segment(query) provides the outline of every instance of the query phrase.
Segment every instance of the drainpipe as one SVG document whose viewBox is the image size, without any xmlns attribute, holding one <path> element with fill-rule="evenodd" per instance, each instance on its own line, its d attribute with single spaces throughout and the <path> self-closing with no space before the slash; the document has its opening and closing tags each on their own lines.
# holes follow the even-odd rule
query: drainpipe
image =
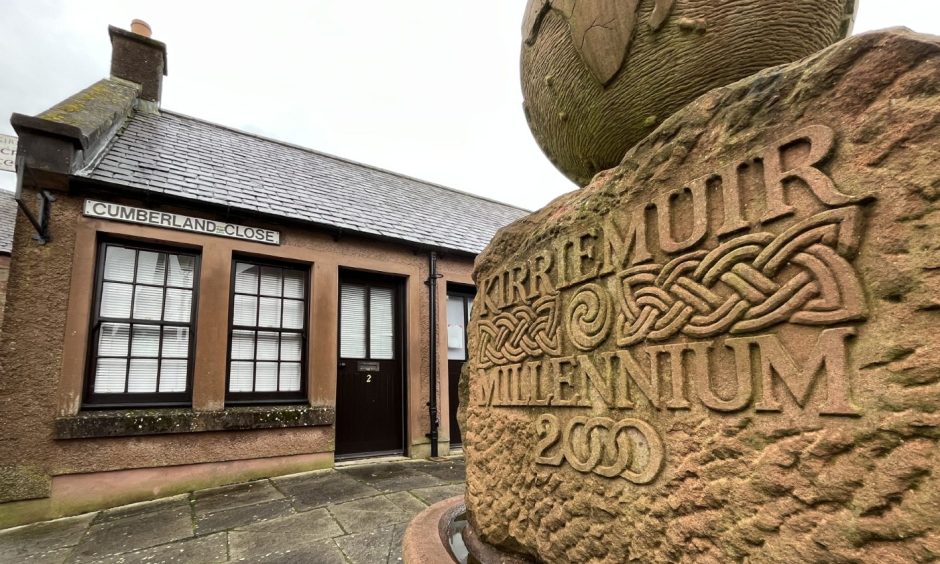
<svg viewBox="0 0 940 564">
<path fill-rule="evenodd" d="M 435 251 L 430 251 L 428 256 L 429 274 L 426 283 L 429 289 L 429 339 L 430 343 L 429 360 L 429 381 L 430 395 L 428 403 L 430 423 L 430 432 L 426 435 L 430 441 L 432 458 L 438 457 L 438 435 L 439 423 L 437 398 L 437 293 L 436 280 L 442 276 L 437 273 L 437 255 Z"/>
</svg>

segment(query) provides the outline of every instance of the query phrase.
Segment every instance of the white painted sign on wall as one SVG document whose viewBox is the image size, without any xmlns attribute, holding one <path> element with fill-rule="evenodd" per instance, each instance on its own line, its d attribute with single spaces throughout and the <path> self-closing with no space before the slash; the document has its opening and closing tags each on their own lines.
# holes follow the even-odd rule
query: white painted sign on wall
<svg viewBox="0 0 940 564">
<path fill-rule="evenodd" d="M 4 171 L 15 172 L 15 160 L 17 144 L 17 137 L 0 134 L 0 171 Z"/>
<path fill-rule="evenodd" d="M 233 224 L 202 218 L 196 218 L 173 213 L 163 212 L 93 200 L 86 200 L 84 204 L 84 215 L 118 221 L 214 235 L 251 241 L 274 245 L 280 245 L 280 232 L 271 230 Z"/>
</svg>

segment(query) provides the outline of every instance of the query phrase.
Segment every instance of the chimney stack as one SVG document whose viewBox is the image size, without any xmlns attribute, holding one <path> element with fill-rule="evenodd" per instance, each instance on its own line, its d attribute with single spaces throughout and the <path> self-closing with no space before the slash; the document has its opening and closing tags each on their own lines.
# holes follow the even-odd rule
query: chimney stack
<svg viewBox="0 0 940 564">
<path fill-rule="evenodd" d="M 167 74 L 166 44 L 150 38 L 151 28 L 145 21 L 134 19 L 131 24 L 131 32 L 112 26 L 108 26 L 112 45 L 111 76 L 140 84 L 141 88 L 140 99 L 160 103 L 163 76 Z"/>
</svg>

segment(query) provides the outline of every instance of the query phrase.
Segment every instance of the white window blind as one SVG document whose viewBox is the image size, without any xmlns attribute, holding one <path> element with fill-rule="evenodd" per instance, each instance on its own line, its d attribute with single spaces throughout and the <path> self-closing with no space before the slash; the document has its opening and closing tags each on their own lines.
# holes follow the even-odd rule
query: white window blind
<svg viewBox="0 0 940 564">
<path fill-rule="evenodd" d="M 390 288 L 365 286 L 354 284 L 342 284 L 340 295 L 340 356 L 344 358 L 354 358 L 382 360 L 390 360 L 395 358 L 395 291 Z"/>
<path fill-rule="evenodd" d="M 235 261 L 235 284 L 233 289 L 232 336 L 230 347 L 229 392 L 242 393 L 301 392 L 302 386 L 303 344 L 305 340 L 305 274 L 301 268 L 253 264 L 245 261 Z"/>
<path fill-rule="evenodd" d="M 341 286 L 340 309 L 340 356 L 344 358 L 366 358 L 366 343 L 365 339 L 366 323 L 366 287 L 344 284 Z"/>
<path fill-rule="evenodd" d="M 379 288 L 373 287 L 370 291 L 370 359 L 389 360 L 394 358 L 394 324 L 393 291 L 388 288 Z"/>
<path fill-rule="evenodd" d="M 95 394 L 124 394 L 186 392 L 188 378 L 196 257 L 192 255 L 143 249 L 117 244 L 105 244 L 104 249 L 104 262 L 99 296 L 97 333 L 92 389 Z"/>
<path fill-rule="evenodd" d="M 448 359 L 453 360 L 466 360 L 465 339 L 465 299 L 460 296 L 448 296 L 447 305 L 447 337 Z"/>
</svg>

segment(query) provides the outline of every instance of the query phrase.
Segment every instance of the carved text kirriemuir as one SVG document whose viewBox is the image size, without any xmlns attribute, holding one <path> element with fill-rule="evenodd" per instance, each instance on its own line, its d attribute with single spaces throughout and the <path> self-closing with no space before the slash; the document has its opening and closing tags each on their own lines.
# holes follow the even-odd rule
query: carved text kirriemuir
<svg viewBox="0 0 940 564">
<path fill-rule="evenodd" d="M 863 210 L 859 198 L 844 194 L 819 165 L 831 152 L 835 137 L 830 127 L 815 125 L 799 129 L 750 156 L 674 190 L 611 212 L 598 225 L 556 240 L 552 245 L 480 282 L 473 364 L 473 401 L 479 406 L 541 409 L 535 421 L 535 463 L 553 468 L 566 464 L 577 471 L 642 484 L 652 482 L 667 462 L 661 430 L 642 414 L 704 409 L 721 414 L 748 410 L 766 416 L 792 409 L 824 416 L 856 417 L 851 391 L 853 377 L 848 360 L 857 326 L 867 316 L 861 281 L 852 264 L 862 236 Z M 792 189 L 812 199 L 814 212 L 803 214 L 790 201 Z M 799 340 L 789 339 L 786 328 L 801 327 Z M 746 173 L 752 176 L 747 192 L 741 187 Z"/>
</svg>

